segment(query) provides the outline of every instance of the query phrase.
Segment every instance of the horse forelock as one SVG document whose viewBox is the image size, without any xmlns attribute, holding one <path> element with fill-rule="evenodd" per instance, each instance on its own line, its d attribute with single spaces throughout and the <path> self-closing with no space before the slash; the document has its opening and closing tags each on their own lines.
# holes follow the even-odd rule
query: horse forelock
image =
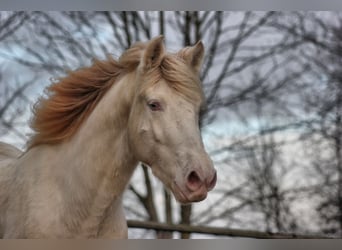
<svg viewBox="0 0 342 250">
<path fill-rule="evenodd" d="M 158 83 L 162 78 L 167 83 L 170 88 L 183 97 L 192 103 L 203 103 L 204 99 L 205 99 L 200 79 L 198 73 L 192 70 L 183 59 L 180 53 L 172 54 L 168 53 L 161 59 L 160 64 L 146 72 L 143 73 L 141 77 L 141 84 L 139 92 L 143 95 L 146 90 L 150 87 Z"/>
<path fill-rule="evenodd" d="M 121 57 L 117 60 L 110 57 L 106 60 L 95 60 L 92 66 L 83 68 L 70 72 L 67 76 L 52 84 L 46 89 L 46 97 L 41 97 L 34 106 L 33 111 L 34 116 L 31 121 L 31 127 L 34 133 L 28 144 L 29 148 L 42 144 L 54 144 L 60 142 L 73 136 L 77 130 L 94 109 L 104 95 L 118 79 L 138 68 L 142 54 L 147 44 L 138 42 L 123 53 Z M 181 57 L 181 53 L 173 54 L 167 53 L 156 67 L 155 67 L 144 76 L 149 79 L 146 83 L 146 88 L 150 85 L 155 84 L 162 78 L 166 80 L 170 87 L 192 102 L 203 100 L 203 94 L 200 82 L 198 77 L 185 62 Z"/>
<path fill-rule="evenodd" d="M 198 73 L 192 70 L 182 58 L 179 53 L 175 54 L 167 54 L 163 59 L 160 66 L 162 78 L 166 80 L 170 87 L 183 96 L 191 102 L 198 102 L 204 100 L 204 95 L 200 79 Z"/>
</svg>

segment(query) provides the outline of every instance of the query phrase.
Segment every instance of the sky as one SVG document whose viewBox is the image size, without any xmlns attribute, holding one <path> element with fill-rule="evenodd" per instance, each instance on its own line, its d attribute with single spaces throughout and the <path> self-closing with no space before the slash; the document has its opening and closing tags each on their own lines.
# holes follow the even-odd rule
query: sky
<svg viewBox="0 0 342 250">
<path fill-rule="evenodd" d="M 234 139 L 240 136 L 252 135 L 258 132 L 262 124 L 268 121 L 257 119 L 253 116 L 253 110 L 246 107 L 243 111 L 250 114 L 247 125 L 238 119 L 234 120 L 234 116 L 225 114 L 220 116 L 212 123 L 203 128 L 203 138 L 207 151 L 211 152 L 222 146 L 230 144 Z M 0 56 L 0 64 L 6 73 L 2 79 L 17 79 L 21 80 L 32 74 L 28 68 L 19 66 L 18 64 Z M 26 91 L 26 94 L 34 103 L 43 92 L 43 90 L 50 82 L 51 75 L 46 73 L 38 72 L 39 76 L 37 83 Z M 240 182 L 240 177 L 228 176 L 236 171 L 230 166 L 225 166 L 225 164 L 216 164 L 220 169 L 221 174 L 219 178 L 218 188 L 236 185 Z M 25 141 L 19 138 L 12 133 L 0 135 L 0 140 L 13 144 L 24 150 Z M 29 120 L 31 116 L 31 107 L 27 107 L 26 112 L 21 116 L 19 120 L 21 124 L 19 129 L 25 134 L 31 133 L 28 127 Z M 306 212 L 308 207 L 312 207 L 312 203 L 307 200 L 301 200 L 296 204 L 296 208 L 299 215 Z M 283 149 L 289 157 L 288 158 L 289 163 L 294 158 L 298 157 L 298 151 L 299 145 L 295 146 L 287 147 Z M 299 179 L 300 175 L 305 175 L 305 173 L 294 172 L 293 175 L 299 177 L 297 178 L 287 177 L 287 183 L 283 185 L 288 188 Z M 218 197 L 214 195 L 209 195 L 208 200 L 200 205 L 198 209 L 205 209 L 211 204 L 215 202 Z M 159 191 L 157 198 L 157 203 L 162 202 L 163 198 L 160 182 L 154 179 L 154 185 Z M 279 139 L 287 138 L 291 139 L 296 137 L 297 131 L 291 131 L 286 134 L 282 134 Z M 13 53 L 20 57 L 25 57 L 25 52 L 19 48 L 13 47 Z M 107 27 L 103 27 L 101 39 L 106 40 L 110 40 Z M 180 49 L 175 47 L 171 38 L 167 43 L 169 49 L 174 50 Z M 9 49 L 0 46 L 0 55 L 9 54 Z M 218 155 L 213 158 L 219 162 L 226 155 Z M 140 178 L 141 174 L 138 170 L 132 180 L 136 180 Z M 168 36 L 177 40 L 177 35 L 168 33 Z M 209 77 L 214 78 L 215 72 L 214 70 Z M 314 221 L 315 225 L 319 224 L 319 221 Z M 163 208 L 160 205 L 160 215 Z M 302 217 L 303 220 L 307 220 L 308 217 Z M 226 182 L 231 180 L 231 184 Z M 233 204 L 227 204 L 228 207 Z M 157 34 L 157 30 L 153 33 Z M 180 219 L 175 217 L 175 220 Z M 238 13 L 236 15 L 238 20 Z"/>
</svg>

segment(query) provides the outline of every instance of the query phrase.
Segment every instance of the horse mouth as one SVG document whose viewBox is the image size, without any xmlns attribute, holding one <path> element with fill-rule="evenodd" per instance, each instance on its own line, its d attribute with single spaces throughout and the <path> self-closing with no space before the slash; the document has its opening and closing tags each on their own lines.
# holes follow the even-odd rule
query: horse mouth
<svg viewBox="0 0 342 250">
<path fill-rule="evenodd" d="M 175 180 L 173 183 L 172 191 L 177 201 L 181 203 L 182 204 L 188 204 L 194 202 L 199 202 L 203 200 L 207 197 L 207 194 L 208 192 L 204 186 L 193 192 L 190 191 L 185 189 L 185 190 L 180 187 Z"/>
</svg>

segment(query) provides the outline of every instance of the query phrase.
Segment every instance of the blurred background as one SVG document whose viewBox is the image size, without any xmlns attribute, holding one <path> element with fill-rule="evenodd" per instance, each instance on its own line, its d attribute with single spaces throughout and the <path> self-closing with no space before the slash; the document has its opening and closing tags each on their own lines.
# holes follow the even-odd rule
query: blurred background
<svg viewBox="0 0 342 250">
<path fill-rule="evenodd" d="M 342 12 L 232 12 L 162 11 L 157 12 L 0 12 L 0 140 L 15 145 L 24 151 L 31 132 L 29 125 L 32 107 L 53 79 L 63 76 L 70 70 L 91 64 L 93 58 L 105 59 L 108 54 L 116 58 L 136 41 L 145 41 L 159 34 L 164 34 L 167 49 L 173 52 L 202 40 L 207 50 L 201 74 L 207 102 L 207 110 L 201 115 L 201 129 L 206 148 L 213 160 L 218 173 L 218 184 L 205 201 L 181 207 L 146 167 L 139 166 L 125 195 L 124 201 L 127 219 L 134 220 L 252 230 L 264 232 L 299 234 L 316 234 L 342 238 Z M 165 232 L 133 228 L 128 230 L 130 238 L 208 238 L 212 235 Z"/>
</svg>

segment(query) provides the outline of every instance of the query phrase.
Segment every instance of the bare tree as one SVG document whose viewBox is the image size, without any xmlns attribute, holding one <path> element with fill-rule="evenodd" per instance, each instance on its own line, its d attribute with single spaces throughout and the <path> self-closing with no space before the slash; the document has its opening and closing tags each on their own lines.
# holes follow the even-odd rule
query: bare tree
<svg viewBox="0 0 342 250">
<path fill-rule="evenodd" d="M 321 189 L 313 189 L 311 195 L 317 197 L 316 209 L 321 220 L 321 230 L 325 233 L 342 236 L 342 153 L 341 148 L 342 132 L 342 87 L 342 82 L 340 65 L 342 56 L 341 49 L 341 39 L 342 21 L 340 13 L 310 12 L 296 12 L 289 14 L 284 14 L 282 20 L 272 23 L 272 27 L 276 27 L 283 33 L 293 37 L 301 43 L 301 47 L 298 51 L 297 61 L 310 67 L 309 73 L 302 81 L 297 83 L 297 86 L 300 90 L 301 103 L 303 112 L 302 117 L 306 120 L 305 129 L 302 138 L 305 142 L 304 145 L 308 162 L 310 162 L 310 172 L 313 177 L 314 181 L 320 185 Z"/>
<path fill-rule="evenodd" d="M 25 121 L 21 118 L 27 111 L 27 107 L 30 101 L 26 93 L 28 88 L 34 84 L 34 78 L 28 79 L 20 79 L 16 76 L 14 79 L 9 79 L 10 73 L 7 72 L 8 70 L 5 63 L 1 63 L 0 72 L 0 125 L 1 123 L 0 132 L 0 136 L 2 136 L 11 133 L 13 137 L 21 143 L 25 142 L 27 138 L 24 131 L 21 128 Z M 22 12 L 6 13 L 8 12 L 0 12 L 0 44 L 11 37 L 20 29 L 29 18 L 28 13 Z"/>
<path fill-rule="evenodd" d="M 39 91 L 49 83 L 46 75 L 57 77 L 66 74 L 68 70 L 91 64 L 92 58 L 104 58 L 109 54 L 119 55 L 136 41 L 147 40 L 158 34 L 165 34 L 167 46 L 176 49 L 193 44 L 202 39 L 207 50 L 201 75 L 208 106 L 200 118 L 201 129 L 212 135 L 212 155 L 218 167 L 219 175 L 223 184 L 201 210 L 196 205 L 178 206 L 168 192 L 152 177 L 147 167 L 140 167 L 139 183 L 132 182 L 126 196 L 133 198 L 125 205 L 129 217 L 173 224 L 223 223 L 230 226 L 243 225 L 274 231 L 289 231 L 299 230 L 296 216 L 291 209 L 298 193 L 312 196 L 318 185 L 284 188 L 281 184 L 287 174 L 297 168 L 302 169 L 303 164 L 296 160 L 288 162 L 286 148 L 302 140 L 302 128 L 318 129 L 316 120 L 322 121 L 320 131 L 330 131 L 332 122 L 327 126 L 327 116 L 317 116 L 321 107 L 309 105 L 311 85 L 305 83 L 319 75 L 317 69 L 325 75 L 334 76 L 335 84 L 339 75 L 325 70 L 317 55 L 334 54 L 341 49 L 322 39 L 328 37 L 332 42 L 339 34 L 325 31 L 326 23 L 324 17 L 299 13 L 257 12 L 207 12 L 187 11 L 164 12 L 6 12 L 0 13 L 0 56 L 37 77 L 34 90 Z M 32 81 L 26 78 L 18 79 L 15 85 L 5 84 L 1 86 L 1 95 L 7 96 L 1 99 L 0 108 L 3 133 L 18 130 L 15 120 L 22 111 L 12 110 L 14 101 L 19 104 L 18 99 L 25 107 L 34 102 L 26 92 Z M 335 143 L 335 166 L 339 166 L 340 144 L 340 120 L 338 112 L 341 98 L 336 93 L 331 111 L 335 127 L 328 140 Z M 208 126 L 216 122 L 224 125 L 225 131 L 207 132 Z M 341 190 L 341 185 L 329 176 L 336 176 L 335 170 L 325 176 L 336 186 L 335 190 Z M 283 135 L 296 129 L 294 140 L 285 140 Z M 156 236 L 165 238 L 174 237 L 172 233 L 157 232 Z M 310 115 L 303 115 L 305 108 L 303 102 L 310 108 Z M 181 233 L 182 239 L 191 237 L 190 233 Z M 251 217 L 252 224 L 245 224 L 247 215 Z M 323 105 L 323 95 L 315 104 Z M 330 110 L 326 101 L 323 108 Z M 240 170 L 237 165 L 243 166 L 245 171 Z M 299 147 L 303 151 L 305 141 Z M 328 59 L 337 65 L 337 60 Z M 336 201 L 334 194 L 330 200 Z M 229 207 L 226 202 L 234 204 Z"/>
</svg>

